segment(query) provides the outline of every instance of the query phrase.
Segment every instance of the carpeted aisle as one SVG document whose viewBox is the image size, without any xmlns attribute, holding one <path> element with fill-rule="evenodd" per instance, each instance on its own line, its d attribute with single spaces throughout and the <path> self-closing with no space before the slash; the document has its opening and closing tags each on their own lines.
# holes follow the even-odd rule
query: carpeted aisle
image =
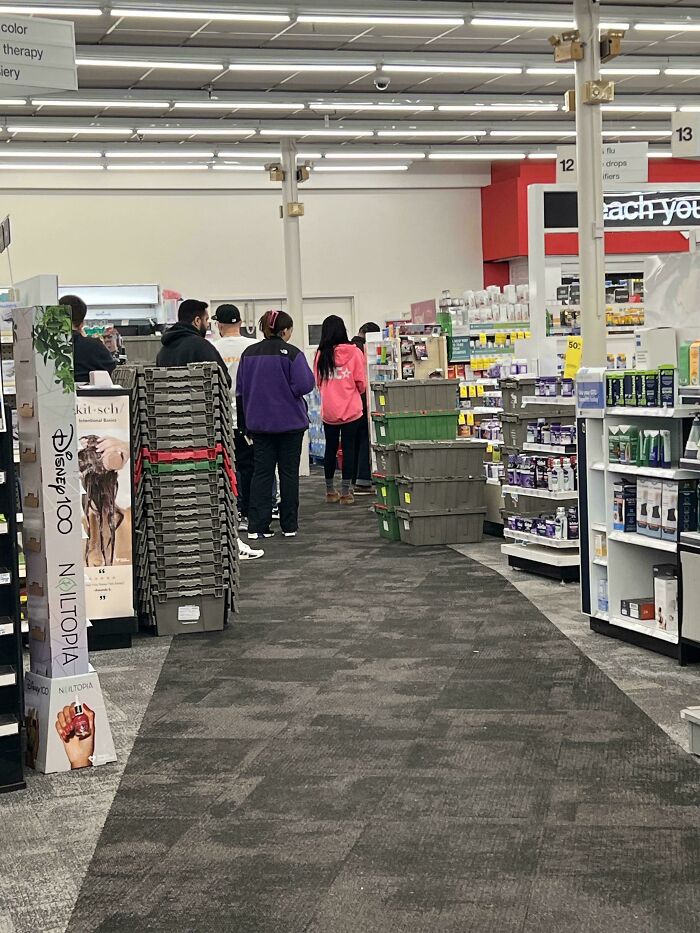
<svg viewBox="0 0 700 933">
<path fill-rule="evenodd" d="M 419 550 L 380 541 L 365 501 L 348 510 L 319 505 L 320 483 L 314 479 L 305 485 L 301 536 L 268 542 L 266 559 L 245 566 L 246 592 L 243 610 L 233 629 L 219 635 L 181 637 L 173 642 L 69 924 L 70 933 L 180 933 L 583 933 L 696 933 L 700 911 L 700 769 L 510 584 L 493 571 L 443 548 Z"/>
</svg>

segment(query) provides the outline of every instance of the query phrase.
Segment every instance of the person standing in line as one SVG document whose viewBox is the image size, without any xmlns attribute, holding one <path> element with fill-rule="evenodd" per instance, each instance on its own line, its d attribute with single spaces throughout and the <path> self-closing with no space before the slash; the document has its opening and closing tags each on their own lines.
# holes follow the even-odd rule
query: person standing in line
<svg viewBox="0 0 700 933">
<path fill-rule="evenodd" d="M 217 362 L 229 388 L 232 386 L 229 370 L 216 347 L 206 339 L 209 327 L 208 304 L 202 301 L 189 299 L 182 302 L 178 310 L 178 322 L 166 331 L 161 338 L 162 347 L 156 358 L 156 365 L 166 367 L 173 366 L 185 366 L 190 363 L 209 362 Z M 264 556 L 264 550 L 255 550 L 239 539 L 239 556 L 241 560 L 254 560 Z"/>
<path fill-rule="evenodd" d="M 71 311 L 73 351 L 74 361 L 74 375 L 76 383 L 89 383 L 91 371 L 107 371 L 110 375 L 117 365 L 116 361 L 102 342 L 98 339 L 85 336 L 84 331 L 84 321 L 88 310 L 85 302 L 79 297 L 75 295 L 64 295 L 59 300 L 59 305 L 68 307 Z"/>
<path fill-rule="evenodd" d="M 264 314 L 259 325 L 265 337 L 245 350 L 239 362 L 236 390 L 238 409 L 238 427 L 253 438 L 254 468 L 250 497 L 248 537 L 252 539 L 271 537 L 272 505 L 270 494 L 276 467 L 280 478 L 280 525 L 284 537 L 294 537 L 298 529 L 299 487 L 299 468 L 304 434 L 310 425 L 305 397 L 314 389 L 314 378 L 303 352 L 289 343 L 293 329 L 293 319 L 285 311 L 271 310 Z"/>
<path fill-rule="evenodd" d="M 248 526 L 249 503 L 254 461 L 252 440 L 245 435 L 237 426 L 237 409 L 235 391 L 239 363 L 243 352 L 258 341 L 240 334 L 242 317 L 238 308 L 232 304 L 222 304 L 217 307 L 213 320 L 217 322 L 220 336 L 214 343 L 228 369 L 232 386 L 232 408 L 234 431 L 235 462 L 238 479 L 238 495 L 239 531 L 246 531 Z"/>
<path fill-rule="evenodd" d="M 362 395 L 363 407 L 363 422 L 358 431 L 352 480 L 355 495 L 371 495 L 373 491 L 371 471 L 370 451 L 369 447 L 370 441 L 368 415 L 368 391 Z M 358 334 L 350 341 L 361 350 L 366 358 L 366 334 L 371 333 L 380 333 L 381 329 L 379 325 L 373 322 L 367 322 L 360 327 Z"/>
<path fill-rule="evenodd" d="M 362 397 L 366 390 L 365 362 L 362 352 L 349 341 L 345 324 L 339 316 L 331 315 L 323 321 L 320 341 L 314 364 L 315 375 L 321 398 L 321 412 L 326 443 L 324 458 L 324 470 L 326 485 L 326 503 L 353 504 L 354 497 L 350 487 L 355 463 L 355 451 L 358 435 L 363 419 L 363 404 Z M 339 443 L 343 452 L 341 493 L 336 492 L 334 481 Z"/>
</svg>

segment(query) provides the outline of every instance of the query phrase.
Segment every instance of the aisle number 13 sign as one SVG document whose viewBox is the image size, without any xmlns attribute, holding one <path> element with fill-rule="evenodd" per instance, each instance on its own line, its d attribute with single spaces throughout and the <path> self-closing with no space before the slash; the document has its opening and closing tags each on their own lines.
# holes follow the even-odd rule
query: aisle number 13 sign
<svg viewBox="0 0 700 933">
<path fill-rule="evenodd" d="M 700 158 L 700 113 L 673 113 L 672 118 L 672 127 L 671 148 L 673 157 L 690 158 Z"/>
</svg>

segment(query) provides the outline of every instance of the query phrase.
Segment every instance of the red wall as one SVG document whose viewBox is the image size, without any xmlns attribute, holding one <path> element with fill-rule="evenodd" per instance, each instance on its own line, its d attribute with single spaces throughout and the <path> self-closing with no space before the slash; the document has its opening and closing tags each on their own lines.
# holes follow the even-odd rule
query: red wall
<svg viewBox="0 0 700 933">
<path fill-rule="evenodd" d="M 528 255 L 527 202 L 527 189 L 530 184 L 553 184 L 556 180 L 556 167 L 553 161 L 492 163 L 490 185 L 482 189 L 482 238 L 485 284 L 499 284 L 507 267 L 500 269 L 493 265 L 509 259 Z M 612 254 L 650 254 L 688 251 L 688 242 L 680 233 L 671 231 L 647 232 L 609 232 L 605 236 L 606 252 Z M 687 182 L 700 183 L 700 161 L 669 159 L 649 161 L 648 182 L 678 183 Z M 545 247 L 547 255 L 576 255 L 578 251 L 577 233 L 552 233 L 545 236 Z"/>
</svg>

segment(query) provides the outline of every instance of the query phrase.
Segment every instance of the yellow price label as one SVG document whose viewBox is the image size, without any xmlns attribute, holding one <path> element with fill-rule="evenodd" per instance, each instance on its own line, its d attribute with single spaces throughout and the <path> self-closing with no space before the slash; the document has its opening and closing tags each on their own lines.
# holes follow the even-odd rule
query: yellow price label
<svg viewBox="0 0 700 933">
<path fill-rule="evenodd" d="M 480 333 L 479 336 L 479 343 L 482 347 L 487 345 L 487 335 L 484 333 Z"/>
<path fill-rule="evenodd" d="M 379 397 L 379 405 L 381 406 L 385 406 L 386 403 L 385 396 L 381 395 Z"/>
<path fill-rule="evenodd" d="M 479 397 L 483 397 L 485 393 L 485 390 L 483 385 L 480 384 L 475 387 L 476 389 L 476 395 Z"/>
<path fill-rule="evenodd" d="M 381 488 L 381 494 L 383 498 L 387 498 L 388 494 L 388 490 L 386 486 L 382 487 Z"/>
<path fill-rule="evenodd" d="M 405 491 L 404 495 L 404 499 L 406 504 L 410 504 L 411 502 L 411 494 Z"/>
<path fill-rule="evenodd" d="M 469 386 L 465 385 L 460 385 L 460 398 L 467 399 L 469 396 Z"/>
<path fill-rule="evenodd" d="M 497 463 L 497 462 L 501 462 L 501 453 L 500 448 L 494 448 L 493 451 L 492 462 Z"/>
<path fill-rule="evenodd" d="M 582 350 L 583 345 L 581 336 L 568 337 L 564 363 L 564 378 L 571 379 L 575 378 L 581 364 Z"/>
<path fill-rule="evenodd" d="M 459 413 L 458 422 L 459 424 L 463 425 L 466 423 L 465 420 L 465 415 L 463 412 Z"/>
<path fill-rule="evenodd" d="M 467 424 L 469 425 L 473 425 L 474 423 L 474 414 L 472 413 L 467 413 L 466 418 L 467 416 Z"/>
<path fill-rule="evenodd" d="M 493 451 L 494 449 L 492 444 L 488 443 L 487 445 L 486 452 L 489 453 L 493 453 Z"/>
</svg>

